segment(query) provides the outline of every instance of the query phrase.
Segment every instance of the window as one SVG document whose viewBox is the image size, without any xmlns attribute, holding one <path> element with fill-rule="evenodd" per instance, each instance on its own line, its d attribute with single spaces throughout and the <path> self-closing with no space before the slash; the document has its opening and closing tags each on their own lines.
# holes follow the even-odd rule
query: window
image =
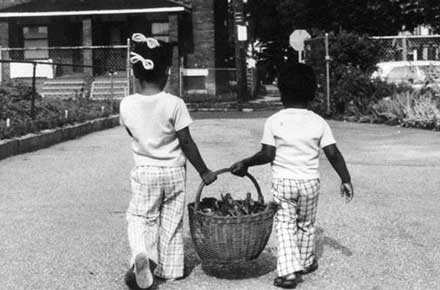
<svg viewBox="0 0 440 290">
<path fill-rule="evenodd" d="M 157 23 L 152 23 L 151 28 L 151 32 L 152 36 L 159 40 L 161 40 L 165 42 L 169 42 L 169 23 L 167 22 L 155 22 Z"/>
<path fill-rule="evenodd" d="M 46 48 L 39 50 L 25 50 L 24 55 L 25 59 L 49 59 L 49 53 L 47 48 L 48 46 L 48 30 L 47 26 L 27 26 L 23 28 L 24 48 L 37 47 Z"/>
</svg>

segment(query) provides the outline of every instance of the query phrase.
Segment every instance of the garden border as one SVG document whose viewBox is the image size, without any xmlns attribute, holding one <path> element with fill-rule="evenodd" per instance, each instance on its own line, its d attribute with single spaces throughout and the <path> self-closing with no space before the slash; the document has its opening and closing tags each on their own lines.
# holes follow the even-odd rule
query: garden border
<svg viewBox="0 0 440 290">
<path fill-rule="evenodd" d="M 111 115 L 111 116 L 92 120 L 77 124 L 51 129 L 44 130 L 38 133 L 33 133 L 22 136 L 9 139 L 0 140 L 0 160 L 13 156 L 49 147 L 50 146 L 62 142 L 86 135 L 93 132 L 115 127 L 119 125 L 119 115 Z"/>
</svg>

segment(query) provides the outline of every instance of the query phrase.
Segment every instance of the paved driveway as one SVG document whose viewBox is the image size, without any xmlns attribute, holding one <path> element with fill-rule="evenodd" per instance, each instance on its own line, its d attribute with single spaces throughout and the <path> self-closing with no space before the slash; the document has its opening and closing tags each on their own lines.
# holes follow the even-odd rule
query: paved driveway
<svg viewBox="0 0 440 290">
<path fill-rule="evenodd" d="M 125 289 L 123 278 L 129 256 L 124 215 L 130 197 L 128 177 L 132 162 L 129 150 L 129 141 L 121 127 L 89 135 L 39 151 L 10 158 L 0 161 L 0 273 L 1 289 L 9 290 L 22 289 Z M 318 213 L 318 242 L 317 249 L 320 265 L 319 270 L 305 278 L 299 289 L 440 289 L 440 134 L 434 132 L 376 125 L 330 122 L 352 175 L 356 196 L 351 204 L 346 205 L 338 194 L 339 180 L 327 161 L 321 160 L 322 191 Z M 192 125 L 192 133 L 208 163 L 214 169 L 225 167 L 258 149 L 265 114 L 255 113 L 249 118 L 211 119 L 205 114 Z M 218 272 L 219 277 L 208 276 L 203 272 L 191 242 L 186 220 L 186 259 L 189 276 L 184 280 L 160 284 L 156 289 L 273 289 L 276 250 L 273 235 L 267 248 L 257 260 L 235 268 Z M 214 185 L 207 188 L 204 194 L 213 195 L 228 191 L 242 196 L 253 188 L 247 180 L 225 174 Z M 270 200 L 270 171 L 268 165 L 251 169 L 263 188 L 266 199 Z M 199 181 L 194 169 L 189 167 L 187 202 L 192 201 Z M 237 114 L 222 114 L 216 117 L 241 117 Z"/>
</svg>

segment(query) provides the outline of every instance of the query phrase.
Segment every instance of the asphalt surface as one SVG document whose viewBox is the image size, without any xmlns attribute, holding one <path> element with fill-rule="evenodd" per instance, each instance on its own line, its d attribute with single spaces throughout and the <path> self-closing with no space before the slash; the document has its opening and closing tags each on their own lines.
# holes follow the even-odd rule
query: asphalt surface
<svg viewBox="0 0 440 290">
<path fill-rule="evenodd" d="M 128 265 L 129 251 L 126 234 L 125 212 L 130 198 L 129 172 L 133 164 L 129 148 L 129 140 L 121 127 L 89 135 L 42 150 L 5 159 L 0 162 L 0 290 L 30 289 L 104 289 L 109 290 L 126 289 L 123 280 Z M 345 204 L 338 194 L 339 180 L 327 160 L 321 159 L 322 191 L 319 205 L 317 223 L 318 230 L 317 251 L 320 266 L 318 271 L 305 277 L 297 289 L 440 289 L 440 133 L 428 131 L 376 125 L 337 122 L 329 121 L 351 172 L 356 196 L 351 204 Z M 269 113 L 246 114 L 217 115 L 220 119 L 201 114 L 191 128 L 192 134 L 211 169 L 227 167 L 233 162 L 258 150 L 264 119 Z M 265 251 L 257 260 L 229 269 L 219 269 L 216 277 L 205 274 L 190 239 L 188 223 L 185 219 L 187 277 L 183 280 L 156 284 L 155 289 L 278 289 L 271 285 L 275 274 L 276 246 L 273 234 Z M 254 189 L 248 181 L 226 174 L 202 193 L 208 195 L 230 192 L 239 197 Z M 270 166 L 261 166 L 250 169 L 262 187 L 266 199 L 270 200 Z M 188 166 L 187 202 L 193 201 L 196 189 L 200 181 L 194 169 Z"/>
</svg>

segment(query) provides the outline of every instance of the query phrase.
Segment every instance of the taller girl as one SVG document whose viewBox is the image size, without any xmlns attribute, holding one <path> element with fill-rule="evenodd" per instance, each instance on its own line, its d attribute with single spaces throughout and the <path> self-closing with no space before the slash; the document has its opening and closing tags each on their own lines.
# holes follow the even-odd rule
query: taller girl
<svg viewBox="0 0 440 290">
<path fill-rule="evenodd" d="M 163 91 L 168 79 L 172 56 L 172 49 L 168 44 L 153 38 L 148 38 L 138 32 L 131 36 L 135 46 L 129 57 L 139 86 L 137 92 L 124 98 L 120 105 L 120 120 L 131 138 L 135 165 L 131 172 L 131 181 L 132 197 L 127 211 L 128 237 L 132 254 L 131 269 L 135 274 L 137 286 L 143 289 L 149 288 L 153 283 L 153 275 L 150 271 L 149 260 L 155 261 L 157 265 L 154 275 L 164 279 L 175 279 L 183 276 L 184 262 L 184 251 L 182 225 L 185 202 L 186 158 L 190 161 L 206 184 L 213 182 L 217 177 L 207 168 L 190 133 L 189 126 L 192 121 L 186 106 L 182 99 Z"/>
</svg>

